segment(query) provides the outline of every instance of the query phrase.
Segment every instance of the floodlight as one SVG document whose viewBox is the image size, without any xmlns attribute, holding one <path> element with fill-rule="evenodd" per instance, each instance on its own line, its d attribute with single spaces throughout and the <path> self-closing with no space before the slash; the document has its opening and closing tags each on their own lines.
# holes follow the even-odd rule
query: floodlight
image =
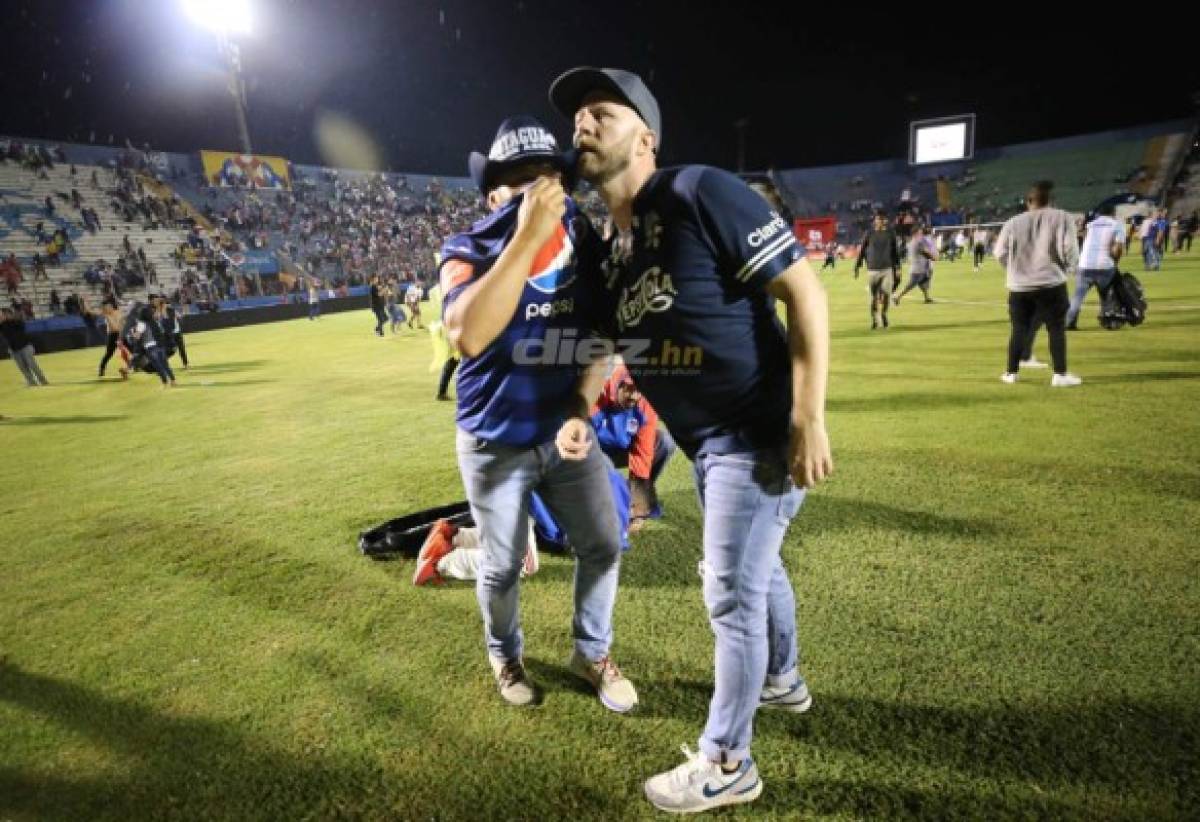
<svg viewBox="0 0 1200 822">
<path fill-rule="evenodd" d="M 195 24 L 221 34 L 229 34 L 248 35 L 251 30 L 250 0 L 182 0 L 182 6 L 189 19 Z"/>
</svg>

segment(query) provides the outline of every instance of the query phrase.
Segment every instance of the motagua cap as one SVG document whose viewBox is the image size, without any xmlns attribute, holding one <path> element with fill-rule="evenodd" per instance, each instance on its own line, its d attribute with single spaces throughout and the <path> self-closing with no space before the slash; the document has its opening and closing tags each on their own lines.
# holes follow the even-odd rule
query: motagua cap
<svg viewBox="0 0 1200 822">
<path fill-rule="evenodd" d="M 609 91 L 630 106 L 656 135 L 656 149 L 660 149 L 662 142 L 662 127 L 660 111 L 656 100 L 639 75 L 620 69 L 583 66 L 570 69 L 562 74 L 551 84 L 549 95 L 552 105 L 566 117 L 573 118 L 584 98 L 593 91 Z"/>
<path fill-rule="evenodd" d="M 554 135 L 536 119 L 526 115 L 517 115 L 507 119 L 500 125 L 487 156 L 477 151 L 470 154 L 468 163 L 471 177 L 484 195 L 493 187 L 495 178 L 500 172 L 531 162 L 546 162 L 558 168 L 567 179 L 572 174 L 574 165 L 573 152 L 561 153 Z"/>
</svg>

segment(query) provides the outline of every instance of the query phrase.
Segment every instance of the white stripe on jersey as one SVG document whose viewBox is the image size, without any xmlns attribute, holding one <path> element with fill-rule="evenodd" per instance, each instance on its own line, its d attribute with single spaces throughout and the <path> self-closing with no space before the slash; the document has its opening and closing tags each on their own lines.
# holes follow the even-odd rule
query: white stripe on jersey
<svg viewBox="0 0 1200 822">
<path fill-rule="evenodd" d="M 734 277 L 741 281 L 747 281 L 781 251 L 795 243 L 795 236 L 790 231 L 763 249 L 743 266 Z"/>
</svg>

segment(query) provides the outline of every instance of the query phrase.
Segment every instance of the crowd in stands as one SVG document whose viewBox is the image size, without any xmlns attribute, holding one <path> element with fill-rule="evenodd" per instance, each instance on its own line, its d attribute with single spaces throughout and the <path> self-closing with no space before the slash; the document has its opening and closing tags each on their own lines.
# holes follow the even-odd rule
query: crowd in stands
<svg viewBox="0 0 1200 822">
<path fill-rule="evenodd" d="M 481 197 L 473 190 L 443 188 L 435 178 L 423 191 L 414 191 L 402 175 L 374 174 L 343 182 L 336 171 L 328 171 L 322 187 L 306 177 L 295 180 L 293 190 L 240 189 L 232 202 L 220 203 L 217 189 L 210 189 L 209 199 L 202 210 L 205 217 L 235 241 L 238 249 L 275 249 L 304 274 L 321 280 L 333 288 L 366 284 L 373 275 L 402 283 L 432 280 L 436 255 L 444 238 L 483 216 Z M 293 287 L 302 288 L 298 279 Z"/>
<path fill-rule="evenodd" d="M 37 143 L 23 143 L 19 141 L 6 139 L 0 139 L 0 163 L 13 162 L 28 170 L 35 172 L 40 179 L 48 179 L 47 169 L 53 169 L 56 163 L 67 163 L 66 157 L 61 147 L 55 146 L 48 147 Z"/>
</svg>

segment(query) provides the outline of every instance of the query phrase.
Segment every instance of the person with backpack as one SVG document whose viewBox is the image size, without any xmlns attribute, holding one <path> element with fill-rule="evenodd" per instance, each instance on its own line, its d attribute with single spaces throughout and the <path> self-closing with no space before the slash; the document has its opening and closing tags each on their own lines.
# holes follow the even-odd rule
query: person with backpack
<svg viewBox="0 0 1200 822">
<path fill-rule="evenodd" d="M 1087 225 L 1086 233 L 1080 252 L 1075 293 L 1071 300 L 1066 319 L 1066 329 L 1077 330 L 1077 319 L 1088 291 L 1095 285 L 1103 301 L 1114 279 L 1117 262 L 1123 253 L 1125 242 L 1124 228 L 1121 222 L 1115 219 L 1115 205 L 1107 202 L 1099 208 L 1097 217 Z"/>
</svg>

